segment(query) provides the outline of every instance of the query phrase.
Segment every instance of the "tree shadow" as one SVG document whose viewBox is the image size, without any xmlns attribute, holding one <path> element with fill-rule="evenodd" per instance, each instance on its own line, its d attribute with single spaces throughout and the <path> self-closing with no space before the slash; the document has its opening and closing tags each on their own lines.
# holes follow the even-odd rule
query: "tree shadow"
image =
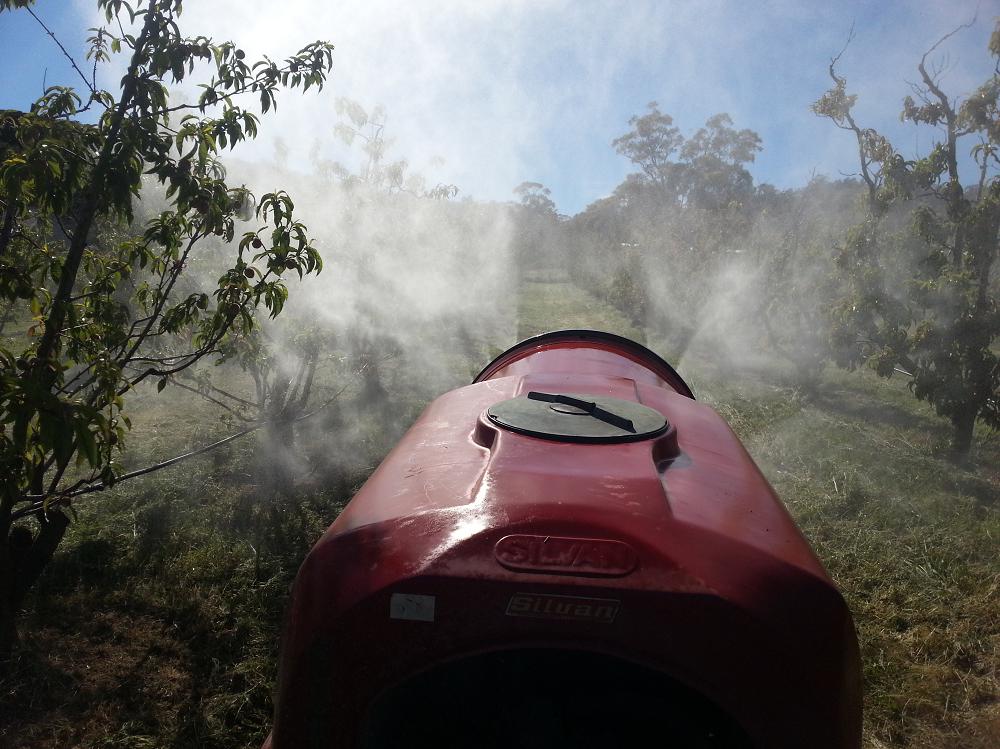
<svg viewBox="0 0 1000 749">
<path fill-rule="evenodd" d="M 958 477 L 954 483 L 957 490 L 964 494 L 973 498 L 977 507 L 985 510 L 1000 506 L 1000 486 L 986 479 L 975 477 Z"/>
<path fill-rule="evenodd" d="M 26 639 L 24 635 L 10 660 L 0 664 L 0 691 L 3 695 L 3 700 L 0 704 L 0 715 L 4 716 L 0 730 L 0 749 L 13 749 L 20 746 L 33 746 L 41 744 L 47 737 L 56 738 L 57 728 L 51 724 L 50 719 L 53 714 L 62 714 L 64 709 L 78 692 L 78 681 L 64 669 L 54 664 L 42 653 L 26 643 Z"/>
<path fill-rule="evenodd" d="M 10 700 L 10 714 L 17 717 L 11 722 L 8 735 L 17 739 L 11 746 L 57 747 L 87 744 L 99 733 L 103 739 L 128 741 L 129 737 L 158 735 L 165 715 L 169 715 L 175 695 L 189 692 L 187 683 L 193 680 L 182 666 L 183 644 L 170 634 L 163 622 L 136 611 L 127 611 L 89 593 L 52 597 L 22 621 L 23 638 L 14 658 L 14 667 L 0 682 L 0 687 Z M 119 726 L 120 736 L 106 735 L 110 726 Z"/>
<path fill-rule="evenodd" d="M 118 577 L 116 570 L 116 564 L 121 555 L 121 549 L 111 540 L 100 538 L 82 540 L 66 548 L 60 549 L 46 567 L 35 588 L 36 601 L 43 601 L 59 593 L 74 589 L 80 585 L 94 586 L 99 590 L 109 590 L 117 587 Z"/>
<path fill-rule="evenodd" d="M 922 431 L 943 442 L 950 438 L 951 428 L 946 420 L 927 414 L 917 413 L 885 400 L 877 398 L 860 389 L 847 386 L 826 384 L 818 390 L 813 402 L 819 408 L 859 421 L 871 421 L 874 417 L 881 423 L 905 430 Z"/>
</svg>

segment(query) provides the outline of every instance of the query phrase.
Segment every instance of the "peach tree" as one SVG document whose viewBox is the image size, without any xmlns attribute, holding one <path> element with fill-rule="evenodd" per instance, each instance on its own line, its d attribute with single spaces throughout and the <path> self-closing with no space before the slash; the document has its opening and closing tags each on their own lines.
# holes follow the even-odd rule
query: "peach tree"
<svg viewBox="0 0 1000 749">
<path fill-rule="evenodd" d="M 829 65 L 833 86 L 813 106 L 813 111 L 853 135 L 856 141 L 860 172 L 867 194 L 865 220 L 849 232 L 836 260 L 845 280 L 845 293 L 834 310 L 833 340 L 839 364 L 851 368 L 866 362 L 882 377 L 905 371 L 914 396 L 927 402 L 952 423 L 952 451 L 959 459 L 969 453 L 977 420 L 994 429 L 1000 428 L 1000 361 L 994 344 L 1000 337 L 1000 302 L 996 273 L 1000 240 L 1000 21 L 988 42 L 995 69 L 990 77 L 963 99 L 947 93 L 941 83 L 943 67 L 934 64 L 931 55 L 966 24 L 945 35 L 923 55 L 917 66 L 919 78 L 903 101 L 901 120 L 935 128 L 938 134 L 927 155 L 908 161 L 883 134 L 860 125 L 853 114 L 856 96 L 847 92 L 846 79 L 835 71 L 840 54 Z M 892 235 L 890 220 L 893 212 L 905 209 L 913 220 L 908 236 Z M 962 172 L 970 163 L 976 166 L 971 176 Z"/>
<path fill-rule="evenodd" d="M 16 641 L 15 614 L 62 539 L 69 521 L 66 510 L 75 498 L 144 472 L 122 473 L 116 460 L 129 433 L 128 396 L 138 384 L 152 379 L 161 388 L 172 377 L 220 351 L 233 336 L 249 336 L 261 315 L 278 316 L 289 292 L 283 277 L 320 272 L 321 260 L 288 195 L 280 190 L 254 199 L 245 187 L 228 184 L 218 154 L 257 135 L 259 119 L 250 106 L 267 114 L 282 89 L 321 89 L 332 67 L 332 45 L 318 40 L 281 61 L 265 57 L 253 63 L 237 44 L 184 35 L 179 27 L 182 0 L 97 0 L 108 25 L 91 30 L 86 64 L 76 62 L 56 40 L 79 79 L 76 86 L 51 86 L 28 112 L 0 111 L 0 303 L 4 324 L 20 319 L 16 334 L 0 341 L 0 599 L 0 658 Z M 206 240 L 230 247 L 221 276 L 207 283 L 185 274 L 192 252 Z M 135 218 L 140 191 L 153 182 L 166 198 L 165 208 L 141 225 Z M 124 72 L 117 91 L 99 88 L 97 71 L 121 59 Z M 167 86 L 194 82 L 201 92 L 193 104 L 170 99 Z M 0 12 L 29 12 L 51 36 L 27 0 L 0 0 Z M 255 228 L 237 237 L 237 220 L 257 217 Z"/>
</svg>

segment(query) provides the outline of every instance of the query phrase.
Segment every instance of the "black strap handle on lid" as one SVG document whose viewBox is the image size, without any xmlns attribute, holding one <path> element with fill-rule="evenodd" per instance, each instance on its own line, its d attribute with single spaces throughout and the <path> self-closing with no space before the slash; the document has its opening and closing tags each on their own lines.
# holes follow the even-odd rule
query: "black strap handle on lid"
<svg viewBox="0 0 1000 749">
<path fill-rule="evenodd" d="M 554 394 L 532 391 L 527 394 L 527 398 L 533 400 L 566 405 L 580 409 L 599 420 L 617 427 L 623 430 L 634 434 L 636 430 L 632 421 L 602 408 L 595 402 L 576 398 L 563 394 Z"/>
</svg>

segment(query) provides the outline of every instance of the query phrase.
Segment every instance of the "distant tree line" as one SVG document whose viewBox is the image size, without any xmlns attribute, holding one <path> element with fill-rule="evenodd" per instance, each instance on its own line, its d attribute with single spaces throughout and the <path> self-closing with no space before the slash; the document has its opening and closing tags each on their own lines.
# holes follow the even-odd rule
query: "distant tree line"
<svg viewBox="0 0 1000 749">
<path fill-rule="evenodd" d="M 543 185 L 528 182 L 520 187 L 523 233 L 532 262 L 564 266 L 572 277 L 666 340 L 672 356 L 680 357 L 692 346 L 710 346 L 717 360 L 781 357 L 793 365 L 798 385 L 808 394 L 815 393 L 823 367 L 830 361 L 850 370 L 866 364 L 883 377 L 906 376 L 914 396 L 929 403 L 953 425 L 952 449 L 957 457 L 969 453 L 975 422 L 1000 429 L 1000 312 L 997 262 L 1000 221 L 1000 76 L 997 72 L 963 100 L 945 92 L 932 56 L 961 26 L 935 43 L 917 64 L 918 82 L 903 101 L 902 120 L 936 127 L 941 136 L 922 159 L 906 160 L 878 130 L 857 123 L 852 112 L 856 99 L 837 70 L 838 54 L 828 67 L 833 86 L 811 108 L 857 139 L 859 176 L 833 182 L 818 176 L 803 188 L 780 191 L 767 184 L 755 184 L 748 168 L 763 145 L 755 131 L 736 128 L 728 114 L 717 114 L 687 138 L 655 101 L 628 122 L 629 130 L 611 144 L 637 168 L 613 192 L 568 220 L 558 215 Z M 988 45 L 1000 71 L 1000 23 Z M 962 174 L 959 166 L 967 153 L 977 167 L 973 174 Z"/>
</svg>

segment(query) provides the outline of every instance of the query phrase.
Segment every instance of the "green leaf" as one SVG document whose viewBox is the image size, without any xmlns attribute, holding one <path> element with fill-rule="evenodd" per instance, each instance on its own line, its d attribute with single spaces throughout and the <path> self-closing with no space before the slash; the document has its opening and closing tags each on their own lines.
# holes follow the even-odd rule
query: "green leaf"
<svg viewBox="0 0 1000 749">
<path fill-rule="evenodd" d="M 93 469 L 99 466 L 100 459 L 97 442 L 87 423 L 82 420 L 78 420 L 76 426 L 76 433 L 81 453 Z"/>
<path fill-rule="evenodd" d="M 69 425 L 64 422 L 57 426 L 53 448 L 53 452 L 60 467 L 67 465 L 72 457 L 74 447 L 73 440 L 73 433 Z"/>
</svg>

